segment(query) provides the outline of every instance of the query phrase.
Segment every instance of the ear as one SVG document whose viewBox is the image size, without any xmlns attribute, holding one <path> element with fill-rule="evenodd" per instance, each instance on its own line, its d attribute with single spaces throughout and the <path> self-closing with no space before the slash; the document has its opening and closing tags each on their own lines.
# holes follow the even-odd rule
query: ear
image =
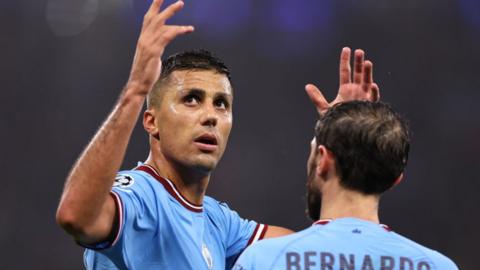
<svg viewBox="0 0 480 270">
<path fill-rule="evenodd" d="M 400 175 L 401 176 L 398 176 L 394 183 L 392 187 L 394 187 L 398 185 L 403 179 L 404 173 L 403 175 L 403 171 Z"/>
<path fill-rule="evenodd" d="M 143 124 L 144 128 L 150 135 L 158 140 L 159 140 L 159 132 L 157 127 L 155 124 L 155 115 L 153 110 L 146 110 L 143 115 Z"/>
<path fill-rule="evenodd" d="M 332 153 L 323 145 L 321 145 L 317 147 L 318 154 L 317 155 L 317 161 L 316 171 L 317 175 L 318 175 L 323 178 L 326 178 L 327 174 L 330 172 L 333 167 L 334 163 L 334 159 Z"/>
</svg>

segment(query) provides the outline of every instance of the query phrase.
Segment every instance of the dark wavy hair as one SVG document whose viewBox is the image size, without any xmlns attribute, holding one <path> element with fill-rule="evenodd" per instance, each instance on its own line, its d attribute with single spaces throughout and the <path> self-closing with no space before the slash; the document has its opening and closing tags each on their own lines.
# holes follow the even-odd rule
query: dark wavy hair
<svg viewBox="0 0 480 270">
<path fill-rule="evenodd" d="M 364 194 L 380 194 L 392 187 L 395 181 L 404 170 L 407 163 L 410 144 L 410 132 L 406 121 L 387 104 L 382 102 L 353 101 L 338 104 L 327 111 L 318 121 L 315 129 L 315 133 L 317 145 L 323 145 L 334 154 L 336 162 L 336 168 L 342 186 L 348 189 L 358 191 Z"/>
</svg>

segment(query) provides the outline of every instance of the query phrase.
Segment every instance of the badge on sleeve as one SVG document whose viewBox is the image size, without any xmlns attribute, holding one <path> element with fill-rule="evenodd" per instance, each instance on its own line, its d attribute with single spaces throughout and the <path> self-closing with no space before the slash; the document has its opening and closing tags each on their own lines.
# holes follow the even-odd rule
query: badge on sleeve
<svg viewBox="0 0 480 270">
<path fill-rule="evenodd" d="M 125 188 L 130 186 L 134 184 L 134 179 L 132 176 L 125 174 L 118 174 L 115 179 L 114 184 L 113 182 L 113 187 Z"/>
</svg>

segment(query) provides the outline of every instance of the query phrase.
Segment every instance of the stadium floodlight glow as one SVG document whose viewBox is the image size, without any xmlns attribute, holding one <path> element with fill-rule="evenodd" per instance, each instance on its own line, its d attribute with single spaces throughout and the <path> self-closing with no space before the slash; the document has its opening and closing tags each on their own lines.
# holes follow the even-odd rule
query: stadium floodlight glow
<svg viewBox="0 0 480 270">
<path fill-rule="evenodd" d="M 92 24 L 96 17 L 98 8 L 98 0 L 48 0 L 46 8 L 46 19 L 53 33 L 58 36 L 74 36 L 86 30 Z"/>
</svg>

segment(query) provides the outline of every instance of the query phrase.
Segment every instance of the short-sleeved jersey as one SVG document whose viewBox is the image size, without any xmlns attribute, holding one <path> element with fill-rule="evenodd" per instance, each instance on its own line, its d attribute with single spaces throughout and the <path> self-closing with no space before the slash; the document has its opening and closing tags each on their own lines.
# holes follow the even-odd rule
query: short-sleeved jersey
<svg viewBox="0 0 480 270">
<path fill-rule="evenodd" d="M 120 172 L 117 176 L 112 191 L 117 207 L 118 219 L 117 230 L 113 240 L 86 247 L 84 258 L 84 262 L 87 269 L 173 269 L 177 270 L 188 269 L 209 270 L 230 268 L 240 253 L 250 244 L 262 238 L 267 229 L 266 225 L 260 224 L 240 218 L 237 213 L 229 209 L 227 205 L 205 195 L 203 205 L 196 205 L 188 201 L 176 188 L 173 182 L 160 176 L 153 167 L 146 165 L 141 165 L 133 170 Z"/>
<path fill-rule="evenodd" d="M 284 237 L 264 240 L 246 249 L 240 257 L 233 268 L 235 270 L 271 270 L 275 269 L 290 270 L 311 270 L 315 269 L 332 270 L 378 270 L 458 270 L 457 266 L 448 258 L 437 252 L 422 246 L 390 230 L 388 226 L 373 223 L 353 218 L 343 218 L 332 220 L 320 220 L 310 227 L 300 232 Z"/>
</svg>

